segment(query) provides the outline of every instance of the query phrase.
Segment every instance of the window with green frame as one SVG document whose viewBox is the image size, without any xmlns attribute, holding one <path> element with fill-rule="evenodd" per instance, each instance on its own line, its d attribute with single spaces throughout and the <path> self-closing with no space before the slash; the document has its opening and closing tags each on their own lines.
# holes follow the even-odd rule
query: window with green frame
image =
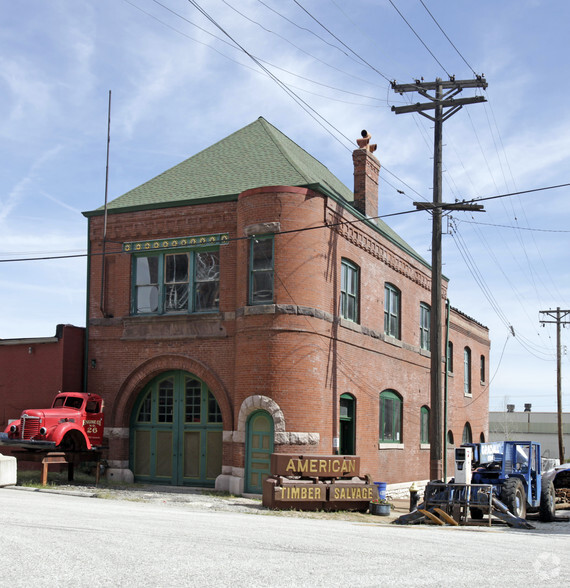
<svg viewBox="0 0 570 588">
<path fill-rule="evenodd" d="M 394 285 L 386 283 L 385 287 L 384 314 L 384 331 L 386 335 L 399 339 L 400 337 L 400 307 L 401 299 L 400 292 Z"/>
<path fill-rule="evenodd" d="M 430 411 L 427 406 L 422 406 L 420 413 L 420 444 L 429 444 L 429 423 Z"/>
<path fill-rule="evenodd" d="M 133 256 L 133 281 L 132 314 L 157 314 L 215 312 L 219 307 L 220 275 L 219 250 L 201 250 L 191 251 L 162 252 Z"/>
<path fill-rule="evenodd" d="M 353 263 L 345 259 L 341 259 L 341 276 L 340 299 L 340 314 L 342 318 L 358 323 L 359 318 L 358 314 L 359 310 L 359 306 L 358 301 L 359 295 L 358 291 L 359 287 L 359 268 Z"/>
<path fill-rule="evenodd" d="M 260 304 L 271 304 L 274 300 L 274 239 L 272 234 L 268 236 L 255 236 L 251 238 L 250 247 L 250 265 L 249 288 L 249 302 L 251 305 Z"/>
<path fill-rule="evenodd" d="M 424 303 L 420 303 L 420 348 L 429 351 L 430 349 L 430 306 Z"/>
<path fill-rule="evenodd" d="M 464 350 L 464 395 L 471 395 L 472 391 L 471 386 L 471 351 L 469 347 L 465 347 Z"/>
<path fill-rule="evenodd" d="M 462 443 L 472 443 L 472 432 L 471 427 L 469 422 L 466 422 L 463 430 L 462 439 Z"/>
<path fill-rule="evenodd" d="M 402 443 L 402 414 L 403 404 L 402 399 L 395 391 L 387 390 L 380 393 L 380 436 L 379 441 L 383 443 Z"/>
</svg>

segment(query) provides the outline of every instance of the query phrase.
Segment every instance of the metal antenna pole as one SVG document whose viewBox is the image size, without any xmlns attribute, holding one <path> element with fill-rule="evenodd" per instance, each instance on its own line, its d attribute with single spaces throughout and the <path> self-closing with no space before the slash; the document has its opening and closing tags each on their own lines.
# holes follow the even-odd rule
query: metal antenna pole
<svg viewBox="0 0 570 588">
<path fill-rule="evenodd" d="M 111 90 L 109 90 L 108 117 L 106 164 L 105 191 L 104 212 L 103 229 L 102 252 L 101 282 L 100 305 L 100 310 L 104 318 L 105 316 L 105 302 L 104 298 L 105 294 L 105 265 L 106 247 L 107 225 L 107 213 L 108 191 L 109 162 L 110 140 L 111 108 Z"/>
</svg>

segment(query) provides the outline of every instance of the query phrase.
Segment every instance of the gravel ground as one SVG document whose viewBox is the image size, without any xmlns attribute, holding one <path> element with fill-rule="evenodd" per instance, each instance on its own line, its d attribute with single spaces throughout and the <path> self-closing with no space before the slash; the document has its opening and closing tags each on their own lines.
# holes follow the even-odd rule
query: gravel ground
<svg viewBox="0 0 570 588">
<path fill-rule="evenodd" d="M 271 510 L 262 506 L 261 498 L 250 496 L 236 496 L 207 489 L 146 485 L 112 486 L 102 485 L 98 486 L 86 484 L 50 484 L 46 487 L 18 486 L 14 487 L 26 491 L 33 491 L 80 496 L 111 500 L 118 500 L 162 504 L 169 507 L 203 511 L 218 511 L 247 513 L 251 514 L 295 517 L 346 520 L 363 522 L 388 523 L 407 511 L 408 504 L 404 501 L 394 501 L 392 512 L 389 516 L 380 517 L 354 512 L 345 511 L 337 512 L 316 512 L 292 510 Z"/>
</svg>

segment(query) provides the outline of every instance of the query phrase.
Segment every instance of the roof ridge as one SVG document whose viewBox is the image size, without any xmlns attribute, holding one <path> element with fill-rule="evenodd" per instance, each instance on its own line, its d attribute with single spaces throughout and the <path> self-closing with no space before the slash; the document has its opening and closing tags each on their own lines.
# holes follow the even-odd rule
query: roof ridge
<svg viewBox="0 0 570 588">
<path fill-rule="evenodd" d="M 306 176 L 305 170 L 301 170 L 298 162 L 294 161 L 277 140 L 275 135 L 278 133 L 300 149 L 303 149 L 298 144 L 288 137 L 287 137 L 280 131 L 265 119 L 265 118 L 261 116 L 256 120 L 260 121 L 262 128 L 279 151 L 303 178 L 308 183 L 310 183 L 310 178 Z M 317 161 L 315 157 L 303 150 L 306 154 Z"/>
</svg>

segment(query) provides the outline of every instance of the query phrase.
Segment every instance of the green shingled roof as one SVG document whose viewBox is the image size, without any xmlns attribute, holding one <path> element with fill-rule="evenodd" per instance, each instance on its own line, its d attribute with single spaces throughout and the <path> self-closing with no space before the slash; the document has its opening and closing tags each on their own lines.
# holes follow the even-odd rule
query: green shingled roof
<svg viewBox="0 0 570 588">
<path fill-rule="evenodd" d="M 247 189 L 276 185 L 300 186 L 319 185 L 324 191 L 352 202 L 352 192 L 323 165 L 265 120 L 259 119 L 109 203 L 108 210 L 154 207 L 158 205 L 189 204 L 193 201 L 214 198 L 219 199 L 235 196 Z"/>
<path fill-rule="evenodd" d="M 260 116 L 259 119 L 152 179 L 108 203 L 109 214 L 138 210 L 187 205 L 207 201 L 231 200 L 247 189 L 276 185 L 308 187 L 328 195 L 341 202 L 353 203 L 353 193 L 321 163 Z M 372 222 L 382 233 L 400 247 L 424 263 L 423 259 L 392 230 L 381 219 Z M 86 217 L 103 213 L 103 206 L 95 211 L 84 213 Z"/>
</svg>

